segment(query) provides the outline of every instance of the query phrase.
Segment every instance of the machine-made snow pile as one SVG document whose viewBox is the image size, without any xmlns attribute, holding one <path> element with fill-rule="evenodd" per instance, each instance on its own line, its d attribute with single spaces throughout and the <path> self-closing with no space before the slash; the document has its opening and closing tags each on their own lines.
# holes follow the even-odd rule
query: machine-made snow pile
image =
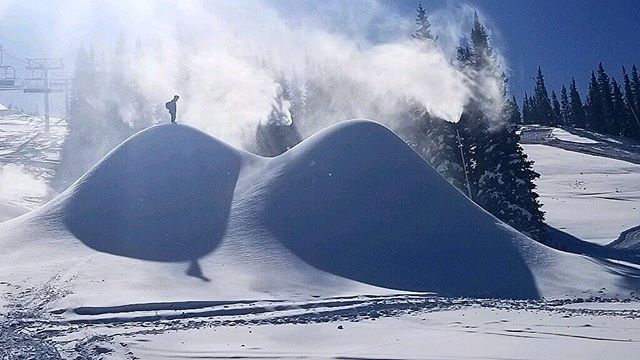
<svg viewBox="0 0 640 360">
<path fill-rule="evenodd" d="M 387 294 L 400 291 L 432 292 L 449 296 L 463 296 L 536 299 L 542 297 L 582 296 L 592 290 L 606 289 L 621 296 L 639 288 L 637 277 L 590 258 L 555 251 L 527 238 L 482 210 L 450 185 L 390 130 L 372 121 L 347 121 L 318 133 L 282 155 L 269 159 L 236 150 L 197 130 L 181 125 L 160 125 L 140 132 L 119 146 L 65 192 L 41 208 L 0 225 L 0 278 L 15 284 L 33 286 L 54 285 L 66 293 L 49 307 L 114 306 L 127 304 L 262 299 L 284 299 L 367 294 Z"/>
</svg>

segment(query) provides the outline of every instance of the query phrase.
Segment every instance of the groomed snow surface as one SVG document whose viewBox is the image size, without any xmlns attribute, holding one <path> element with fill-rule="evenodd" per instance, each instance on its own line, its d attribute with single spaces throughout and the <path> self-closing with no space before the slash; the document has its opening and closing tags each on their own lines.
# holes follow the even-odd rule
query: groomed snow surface
<svg viewBox="0 0 640 360">
<path fill-rule="evenodd" d="M 132 359 L 139 350 L 144 358 L 183 357 L 218 354 L 190 347 L 177 354 L 177 338 L 191 335 L 210 348 L 220 343 L 201 340 L 215 336 L 216 328 L 201 329 L 216 324 L 221 326 L 258 325 L 333 322 L 327 326 L 306 325 L 317 335 L 336 327 L 335 320 L 367 321 L 359 326 L 363 336 L 379 329 L 391 344 L 396 335 L 383 329 L 417 322 L 423 312 L 475 308 L 486 303 L 475 298 L 497 298 L 487 307 L 532 310 L 530 300 L 602 298 L 631 299 L 640 286 L 639 273 L 619 264 L 553 250 L 523 236 L 479 208 L 451 186 L 388 129 L 369 121 L 348 121 L 324 130 L 277 158 L 261 158 L 233 148 L 193 128 L 180 125 L 159 125 L 141 132 L 119 146 L 65 192 L 41 208 L 0 224 L 0 277 L 13 318 L 29 313 L 45 318 L 47 326 L 77 325 L 52 331 L 59 338 L 76 338 L 73 351 Z M 154 351 L 140 345 L 155 329 L 195 329 L 159 342 Z M 556 339 L 562 335 L 530 335 L 541 330 L 519 326 L 507 336 Z M 386 351 L 372 349 L 367 356 L 396 353 L 403 357 L 423 357 L 391 346 Z M 623 341 L 636 350 L 637 337 L 629 336 L 628 326 L 621 331 L 624 339 L 604 340 L 608 345 Z M 288 332 L 276 326 L 263 342 L 267 346 Z M 463 326 L 457 340 L 469 341 L 470 350 L 484 342 L 469 338 Z M 378 318 L 409 312 L 409 320 L 400 317 L 373 323 Z M 452 356 L 465 357 L 475 352 L 457 349 Z M 477 311 L 447 312 L 453 318 Z M 487 348 L 477 354 L 505 355 Z M 557 309 L 537 308 L 547 317 Z M 468 299 L 461 303 L 434 295 Z M 348 354 L 339 346 L 328 353 Z M 616 330 L 619 324 L 606 322 L 603 326 Z M 483 325 L 483 338 L 494 330 Z M 538 357 L 542 352 L 532 351 L 526 357 Z M 325 356 L 311 350 L 309 357 Z M 434 328 L 433 323 L 415 334 Z M 633 310 L 623 314 L 638 317 Z"/>
</svg>

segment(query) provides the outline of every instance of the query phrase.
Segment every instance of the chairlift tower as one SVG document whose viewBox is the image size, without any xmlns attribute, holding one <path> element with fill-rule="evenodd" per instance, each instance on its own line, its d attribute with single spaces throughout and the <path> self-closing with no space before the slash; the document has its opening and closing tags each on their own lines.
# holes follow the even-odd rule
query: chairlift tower
<svg viewBox="0 0 640 360">
<path fill-rule="evenodd" d="M 65 77 L 52 76 L 51 70 L 60 70 L 64 67 L 62 58 L 28 58 L 26 68 L 31 74 L 29 78 L 25 78 L 23 82 L 22 87 L 24 93 L 40 93 L 44 94 L 44 104 L 45 126 L 46 132 L 49 132 L 50 126 L 49 101 L 49 94 L 53 92 L 68 92 L 71 80 Z"/>
</svg>

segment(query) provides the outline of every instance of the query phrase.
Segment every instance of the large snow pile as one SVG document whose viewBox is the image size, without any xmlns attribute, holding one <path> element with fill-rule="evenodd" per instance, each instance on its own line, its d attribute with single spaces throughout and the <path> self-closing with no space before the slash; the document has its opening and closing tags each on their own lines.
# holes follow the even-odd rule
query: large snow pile
<svg viewBox="0 0 640 360">
<path fill-rule="evenodd" d="M 4 105 L 0 104 L 0 112 L 2 110 L 6 110 L 7 109 Z"/>
<path fill-rule="evenodd" d="M 179 125 L 162 125 L 145 130 L 124 142 L 65 192 L 40 209 L 0 225 L 0 277 L 20 285 L 57 287 L 66 293 L 49 307 L 110 306 L 147 303 L 146 308 L 167 302 L 255 299 L 284 299 L 363 294 L 387 294 L 400 291 L 436 292 L 443 295 L 514 298 L 577 296 L 605 287 L 621 296 L 639 288 L 637 280 L 591 259 L 552 250 L 516 232 L 472 203 L 451 186 L 387 128 L 369 121 L 348 121 L 322 131 L 279 157 L 267 159 L 236 150 L 194 129 Z"/>
</svg>

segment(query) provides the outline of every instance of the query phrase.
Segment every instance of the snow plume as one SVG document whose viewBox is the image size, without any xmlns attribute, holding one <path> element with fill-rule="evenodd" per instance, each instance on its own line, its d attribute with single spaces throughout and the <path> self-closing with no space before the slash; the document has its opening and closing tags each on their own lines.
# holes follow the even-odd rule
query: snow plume
<svg viewBox="0 0 640 360">
<path fill-rule="evenodd" d="M 47 196 L 49 192 L 49 188 L 44 180 L 38 179 L 28 172 L 23 166 L 14 164 L 8 164 L 0 167 L 0 202 L 10 203 L 14 205 L 29 205 L 29 199 L 39 198 L 43 198 Z"/>
<path fill-rule="evenodd" d="M 117 1 L 43 0 L 24 5 L 15 0 L 16 7 L 32 7 L 32 11 L 50 8 L 47 18 L 56 19 L 46 26 L 54 29 L 46 42 L 69 45 L 67 56 L 71 59 L 81 42 L 94 45 L 98 61 L 124 71 L 126 82 L 145 95 L 148 104 L 155 104 L 157 116 L 166 116 L 163 106 L 175 93 L 181 95 L 178 105 L 178 120 L 202 129 L 223 140 L 239 146 L 255 135 L 256 124 L 266 120 L 273 109 L 283 78 L 291 86 L 302 88 L 312 86 L 325 90 L 322 98 L 326 111 L 314 113 L 315 118 L 298 126 L 305 135 L 336 122 L 355 117 L 372 118 L 395 128 L 411 102 L 419 104 L 433 114 L 453 122 L 457 121 L 464 105 L 479 91 L 493 99 L 493 79 L 468 75 L 455 67 L 455 49 L 463 35 L 468 34 L 473 13 L 468 6 L 438 10 L 430 14 L 434 31 L 440 38 L 436 46 L 426 46 L 410 39 L 415 14 L 400 15 L 376 0 L 346 1 L 292 1 L 249 0 L 245 1 L 163 0 Z M 130 56 L 110 61 L 119 32 L 128 44 Z M 121 106 L 122 118 L 126 120 L 132 116 L 133 110 Z M 140 45 L 136 51 L 134 44 L 138 38 Z M 77 39 L 76 44 L 69 44 L 69 39 Z"/>
</svg>

